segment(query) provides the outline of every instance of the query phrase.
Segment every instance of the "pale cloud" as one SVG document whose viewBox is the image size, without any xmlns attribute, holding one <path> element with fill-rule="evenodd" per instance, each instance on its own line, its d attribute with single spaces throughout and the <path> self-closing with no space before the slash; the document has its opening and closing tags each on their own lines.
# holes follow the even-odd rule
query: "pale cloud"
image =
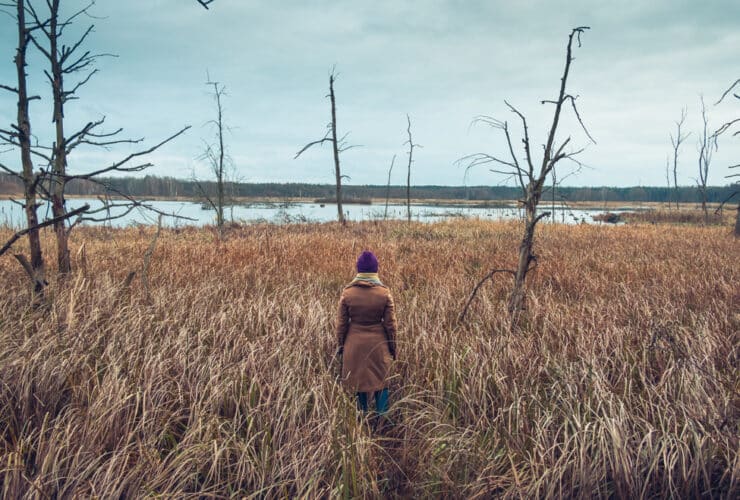
<svg viewBox="0 0 740 500">
<path fill-rule="evenodd" d="M 483 113 L 516 122 L 502 101 L 507 99 L 528 114 L 535 145 L 543 142 L 551 108 L 538 101 L 555 96 L 564 61 L 564 46 L 572 26 L 591 25 L 575 55 L 569 91 L 577 95 L 581 113 L 597 141 L 581 157 L 590 167 L 568 181 L 573 185 L 663 185 L 665 155 L 670 149 L 668 135 L 683 106 L 689 109 L 688 127 L 698 131 L 698 95 L 703 92 L 711 104 L 740 73 L 734 57 L 740 47 L 740 4 L 730 0 L 699 3 L 690 1 L 489 1 L 431 0 L 358 2 L 217 0 L 207 12 L 190 0 L 156 0 L 144 2 L 98 2 L 93 11 L 100 17 L 89 46 L 120 56 L 99 61 L 100 72 L 67 111 L 71 128 L 105 114 L 110 128 L 123 126 L 129 136 L 155 141 L 190 123 L 194 128 L 151 159 L 158 165 L 151 173 L 176 176 L 207 175 L 207 168 L 195 159 L 212 133 L 203 125 L 215 112 L 205 82 L 207 73 L 227 86 L 226 119 L 232 128 L 228 143 L 240 178 L 250 181 L 333 182 L 330 148 L 317 149 L 294 161 L 292 156 L 304 143 L 321 137 L 328 119 L 327 74 L 335 63 L 340 74 L 337 85 L 339 131 L 351 131 L 350 141 L 364 146 L 347 152 L 342 161 L 353 183 L 384 184 L 392 155 L 398 154 L 395 182 L 402 183 L 399 166 L 405 165 L 406 113 L 411 114 L 415 141 L 423 145 L 416 158 L 413 182 L 420 184 L 462 184 L 463 169 L 454 165 L 455 160 L 474 151 L 503 152 L 503 144 L 494 131 L 468 127 L 473 117 Z M 13 21 L 4 16 L 0 20 L 0 81 L 13 80 Z M 725 141 L 716 156 L 710 182 L 725 184 L 726 165 L 737 162 L 740 144 Z M 683 151 L 680 174 L 683 184 L 691 184 L 696 154 L 693 136 Z M 50 134 L 50 113 L 43 103 L 34 103 L 34 130 L 42 139 Z M 119 156 L 124 150 L 78 153 L 79 169 Z M 740 107 L 730 102 L 710 109 L 713 124 L 740 115 Z M 565 119 L 560 136 L 572 135 L 574 144 L 586 145 L 589 141 L 572 118 Z M 500 183 L 499 178 L 481 168 L 470 173 L 469 184 Z M 49 95 L 35 59 L 29 68 L 34 90 Z M 0 119 L 6 124 L 14 115 L 12 100 L 6 94 L 0 101 Z M 68 0 L 70 10 L 83 2 Z"/>
</svg>

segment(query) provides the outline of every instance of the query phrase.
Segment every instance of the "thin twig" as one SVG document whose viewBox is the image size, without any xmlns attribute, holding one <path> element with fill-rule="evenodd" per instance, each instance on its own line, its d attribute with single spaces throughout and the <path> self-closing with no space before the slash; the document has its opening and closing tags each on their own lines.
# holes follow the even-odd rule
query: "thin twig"
<svg viewBox="0 0 740 500">
<path fill-rule="evenodd" d="M 507 273 L 516 276 L 516 272 L 512 270 L 504 269 L 493 269 L 482 279 L 478 283 L 474 288 L 471 294 L 458 319 L 458 323 L 462 323 L 472 302 L 481 286 L 488 280 L 493 278 L 494 275 L 498 273 Z"/>
</svg>

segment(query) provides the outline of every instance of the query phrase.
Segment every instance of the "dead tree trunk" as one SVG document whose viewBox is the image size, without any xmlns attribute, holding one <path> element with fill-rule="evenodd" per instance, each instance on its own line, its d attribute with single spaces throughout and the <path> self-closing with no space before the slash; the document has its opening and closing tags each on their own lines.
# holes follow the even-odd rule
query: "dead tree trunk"
<svg viewBox="0 0 740 500">
<path fill-rule="evenodd" d="M 213 95 L 216 105 L 216 119 L 209 122 L 215 126 L 216 132 L 217 147 L 206 142 L 205 149 L 200 159 L 207 161 L 212 172 L 216 179 L 216 192 L 215 201 L 197 180 L 198 179 L 194 179 L 199 189 L 201 194 L 216 213 L 216 221 L 219 235 L 223 237 L 223 228 L 225 221 L 224 213 L 225 205 L 225 191 L 226 171 L 227 161 L 230 161 L 226 154 L 224 142 L 224 128 L 222 99 L 225 88 L 218 82 L 213 82 L 209 80 L 206 84 L 213 86 Z"/>
<path fill-rule="evenodd" d="M 58 271 L 63 275 L 72 270 L 68 245 L 69 231 L 82 220 L 100 221 L 124 216 L 136 207 L 144 208 L 157 212 L 154 208 L 133 199 L 129 196 L 114 189 L 97 176 L 112 172 L 137 172 L 149 167 L 152 163 L 143 163 L 128 167 L 129 162 L 155 150 L 184 132 L 187 127 L 148 150 L 132 153 L 122 160 L 89 173 L 72 175 L 67 174 L 67 159 L 72 151 L 80 145 L 106 147 L 121 143 L 136 144 L 143 140 L 114 139 L 121 129 L 111 132 L 99 132 L 97 128 L 104 123 L 104 118 L 88 123 L 70 135 L 65 129 L 65 104 L 76 97 L 77 90 L 87 83 L 97 71 L 93 63 L 102 55 L 83 48 L 83 44 L 94 28 L 91 24 L 73 43 L 64 43 L 63 34 L 79 15 L 88 13 L 89 5 L 66 18 L 60 18 L 60 0 L 49 0 L 44 3 L 49 15 L 40 15 L 32 2 L 26 2 L 22 11 L 32 19 L 32 23 L 26 24 L 26 43 L 31 42 L 41 54 L 48 64 L 48 69 L 44 71 L 51 87 L 53 102 L 52 121 L 54 125 L 54 139 L 47 142 L 52 147 L 30 147 L 30 138 L 24 144 L 20 141 L 9 141 L 13 145 L 19 147 L 25 156 L 23 176 L 24 183 L 35 191 L 26 193 L 26 198 L 35 193 L 37 197 L 51 204 L 53 217 L 48 221 L 28 226 L 33 229 L 52 224 L 56 238 Z M 87 205 L 84 210 L 68 212 L 65 203 L 65 186 L 73 179 L 87 180 L 102 186 L 127 200 L 123 203 L 107 203 L 102 209 L 90 210 Z M 125 213 L 101 219 L 88 216 L 103 211 L 107 211 L 114 206 L 127 209 Z M 45 161 L 42 170 L 34 175 L 31 169 L 30 154 Z M 65 89 L 65 79 L 81 72 L 86 74 Z M 23 127 L 23 111 L 19 109 L 19 128 Z M 67 227 L 71 212 L 79 217 Z M 0 129 L 0 134 L 5 140 L 10 134 Z M 27 131 L 20 134 L 30 136 L 30 124 Z M 33 207 L 37 205 L 26 200 L 26 205 Z"/>
<path fill-rule="evenodd" d="M 520 245 L 518 262 L 513 290 L 509 300 L 508 310 L 515 317 L 521 310 L 523 305 L 525 281 L 531 265 L 536 258 L 532 251 L 534 242 L 534 236 L 536 224 L 549 213 L 536 214 L 542 194 L 543 187 L 547 176 L 554 168 L 557 162 L 572 155 L 564 153 L 564 149 L 571 138 L 566 139 L 556 151 L 555 146 L 555 138 L 563 106 L 569 99 L 580 123 L 580 117 L 575 106 L 575 97 L 566 93 L 566 86 L 572 60 L 572 47 L 574 36 L 577 37 L 580 47 L 580 36 L 587 27 L 580 27 L 573 30 L 569 37 L 566 52 L 566 60 L 557 101 L 549 102 L 555 105 L 555 109 L 538 177 L 532 170 L 531 153 L 526 121 L 521 113 L 515 110 L 522 120 L 525 132 L 524 141 L 525 152 L 529 166 L 528 183 L 525 190 L 524 204 L 526 212 L 524 234 Z M 585 133 L 590 136 L 584 126 Z"/>
<path fill-rule="evenodd" d="M 532 263 L 536 261 L 536 257 L 533 252 L 534 238 L 536 224 L 543 218 L 549 215 L 548 211 L 537 215 L 537 209 L 542 187 L 539 187 L 539 193 L 538 195 L 536 185 L 526 191 L 528 191 L 525 201 L 525 224 L 523 236 L 519 248 L 518 263 L 515 274 L 514 281 L 514 286 L 509 299 L 508 308 L 509 312 L 513 315 L 517 315 L 523 306 L 525 288 L 524 287 L 527 275 L 531 268 Z"/>
<path fill-rule="evenodd" d="M 669 212 L 671 208 L 671 193 L 672 187 L 670 179 L 670 164 L 668 154 L 666 157 L 666 171 L 665 169 L 667 191 L 666 198 Z"/>
<path fill-rule="evenodd" d="M 508 124 L 487 116 L 478 117 L 475 121 L 483 123 L 503 131 L 511 158 L 507 161 L 485 153 L 478 153 L 464 157 L 459 161 L 468 161 L 468 170 L 476 165 L 489 164 L 502 165 L 504 169 L 490 169 L 496 173 L 500 173 L 517 180 L 522 191 L 521 203 L 525 209 L 524 230 L 519 247 L 517 268 L 514 272 L 514 286 L 508 301 L 508 310 L 512 317 L 512 326 L 516 325 L 519 314 L 523 308 L 526 278 L 536 260 L 533 250 L 536 225 L 548 212 L 538 213 L 538 206 L 541 200 L 546 179 L 552 172 L 558 162 L 564 159 L 570 159 L 578 163 L 573 157 L 582 151 L 565 152 L 565 148 L 570 143 L 570 136 L 556 147 L 556 136 L 563 106 L 567 101 L 571 104 L 575 115 L 583 130 L 590 140 L 595 143 L 582 121 L 575 104 L 576 98 L 566 92 L 567 81 L 573 59 L 572 54 L 573 43 L 575 37 L 580 48 L 580 35 L 589 27 L 579 27 L 572 30 L 569 36 L 566 51 L 566 59 L 557 100 L 542 100 L 543 104 L 553 104 L 555 108 L 552 120 L 539 169 L 535 171 L 526 118 L 521 112 L 505 101 L 506 105 L 521 120 L 523 131 L 523 142 L 525 164 L 521 164 L 513 149 Z"/>
<path fill-rule="evenodd" d="M 342 203 L 342 179 L 349 177 L 342 174 L 340 166 L 340 153 L 357 146 L 351 145 L 345 146 L 346 134 L 340 138 L 338 137 L 336 111 L 336 102 L 334 88 L 334 83 L 337 77 L 333 69 L 329 76 L 329 95 L 331 107 L 331 121 L 327 126 L 327 132 L 323 138 L 306 144 L 293 158 L 296 159 L 307 150 L 313 146 L 318 145 L 322 145 L 326 142 L 330 142 L 332 146 L 336 184 L 336 193 L 338 217 L 338 221 L 343 224 L 346 224 Z"/>
<path fill-rule="evenodd" d="M 689 133 L 682 135 L 682 127 L 684 124 L 687 114 L 686 108 L 683 108 L 681 112 L 681 116 L 680 120 L 676 122 L 676 133 L 675 138 L 672 133 L 670 136 L 673 149 L 673 183 L 675 199 L 675 204 L 677 211 L 679 208 L 679 193 L 677 179 L 677 166 L 679 151 L 682 142 L 691 134 Z"/>
<path fill-rule="evenodd" d="M 218 116 L 217 120 L 217 124 L 219 147 L 217 174 L 218 208 L 218 213 L 217 220 L 219 229 L 223 231 L 224 219 L 224 151 L 223 128 L 223 110 L 221 102 L 221 92 L 218 91 L 217 83 L 214 83 L 214 89 L 217 105 Z"/>
<path fill-rule="evenodd" d="M 395 161 L 396 155 L 394 155 L 390 166 L 388 172 L 388 176 L 386 194 L 385 205 L 384 216 L 384 220 L 387 219 L 389 199 L 390 194 L 391 176 L 392 171 Z"/>
<path fill-rule="evenodd" d="M 707 193 L 708 173 L 712 157 L 713 145 L 714 138 L 708 133 L 708 119 L 705 105 L 703 97 L 701 97 L 701 111 L 703 127 L 701 136 L 699 142 L 699 151 L 698 164 L 699 176 L 696 181 L 701 197 L 701 204 L 705 225 L 709 224 L 709 216 L 707 204 Z"/>
<path fill-rule="evenodd" d="M 340 166 L 339 153 L 339 147 L 337 137 L 337 129 L 336 108 L 334 88 L 335 75 L 332 71 L 329 78 L 331 109 L 331 131 L 333 155 L 335 168 L 336 184 L 336 193 L 338 216 L 339 223 L 345 224 L 344 211 L 343 213 L 341 185 L 342 178 Z"/>
<path fill-rule="evenodd" d="M 16 4 L 17 8 L 18 46 L 15 60 L 18 84 L 17 91 L 18 98 L 17 115 L 17 142 L 21 153 L 22 175 L 24 187 L 24 208 L 28 230 L 27 234 L 31 259 L 30 260 L 31 278 L 34 284 L 34 292 L 40 292 L 44 281 L 44 264 L 39 234 L 38 223 L 36 193 L 38 185 L 34 176 L 33 169 L 31 142 L 31 127 L 29 113 L 29 104 L 30 98 L 27 91 L 26 69 L 26 54 L 30 38 L 25 18 L 25 0 L 18 0 Z"/>
<path fill-rule="evenodd" d="M 406 192 L 407 204 L 407 220 L 410 224 L 411 220 L 410 190 L 411 167 L 413 162 L 413 156 L 414 148 L 421 146 L 413 142 L 411 130 L 411 122 L 410 117 L 407 113 L 407 127 L 408 141 L 404 144 L 408 144 L 409 148 L 408 153 L 407 180 Z"/>
<path fill-rule="evenodd" d="M 59 0 L 52 0 L 50 9 L 49 48 L 51 71 L 51 78 L 54 107 L 53 116 L 56 136 L 53 151 L 54 160 L 52 170 L 51 202 L 53 217 L 61 219 L 53 225 L 56 238 L 58 271 L 62 274 L 68 273 L 71 269 L 71 265 L 67 234 L 64 216 L 66 212 L 64 193 L 66 181 L 67 151 L 66 139 L 64 131 L 64 103 L 67 96 L 64 90 L 64 74 L 60 60 L 60 53 L 58 47 L 59 35 L 58 22 Z"/>
</svg>

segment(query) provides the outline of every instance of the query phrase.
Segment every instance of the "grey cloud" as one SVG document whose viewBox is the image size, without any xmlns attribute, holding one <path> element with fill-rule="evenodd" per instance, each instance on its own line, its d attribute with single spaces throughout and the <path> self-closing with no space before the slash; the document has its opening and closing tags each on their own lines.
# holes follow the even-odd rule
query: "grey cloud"
<svg viewBox="0 0 740 500">
<path fill-rule="evenodd" d="M 289 0 L 277 3 L 218 0 L 208 12 L 182 0 L 159 0 L 146 2 L 100 2 L 95 6 L 97 28 L 89 45 L 121 56 L 101 61 L 101 71 L 67 112 L 72 123 L 84 123 L 92 117 L 106 115 L 111 127 L 123 126 L 130 135 L 155 140 L 187 123 L 194 129 L 155 157 L 157 175 L 207 174 L 195 159 L 209 130 L 202 126 L 214 112 L 205 85 L 206 71 L 227 86 L 226 117 L 233 130 L 229 143 L 240 176 L 246 180 L 332 182 L 330 150 L 317 150 L 296 161 L 291 157 L 302 144 L 321 135 L 328 120 L 327 73 L 334 63 L 341 75 L 337 83 L 339 127 L 364 147 L 347 153 L 344 162 L 353 183 L 383 183 L 392 154 L 404 158 L 405 113 L 412 114 L 416 141 L 424 145 L 417 158 L 413 180 L 421 184 L 461 184 L 464 172 L 453 161 L 474 151 L 502 151 L 502 141 L 491 131 L 467 127 L 478 113 L 513 119 L 502 101 L 507 98 L 527 113 L 538 145 L 549 121 L 548 109 L 538 102 L 555 95 L 564 60 L 564 46 L 571 26 L 592 25 L 577 53 L 570 84 L 587 124 L 598 140 L 582 157 L 592 168 L 568 180 L 572 184 L 613 185 L 664 184 L 663 166 L 672 124 L 683 106 L 688 106 L 690 127 L 698 127 L 698 94 L 704 92 L 712 102 L 740 73 L 734 57 L 740 44 L 740 6 L 737 2 L 645 1 L 593 2 L 417 0 L 413 1 L 342 2 Z M 13 23 L 0 19 L 0 80 L 12 81 Z M 725 142 L 717 156 L 711 182 L 724 184 L 728 164 L 740 153 L 740 145 Z M 43 105 L 34 104 L 34 128 L 41 137 L 49 131 L 49 114 Z M 80 152 L 75 159 L 75 169 L 106 161 L 108 152 Z M 681 169 L 683 183 L 692 183 L 694 144 L 686 146 Z M 716 123 L 739 114 L 739 107 L 727 103 L 710 111 Z M 560 135 L 572 134 L 574 143 L 588 143 L 575 120 L 567 119 Z M 469 183 L 497 183 L 501 179 L 481 169 L 470 174 Z M 0 117 L 5 124 L 14 116 L 12 99 L 1 96 Z M 49 95 L 37 66 L 29 67 L 35 88 Z M 68 0 L 71 9 L 83 2 Z"/>
</svg>

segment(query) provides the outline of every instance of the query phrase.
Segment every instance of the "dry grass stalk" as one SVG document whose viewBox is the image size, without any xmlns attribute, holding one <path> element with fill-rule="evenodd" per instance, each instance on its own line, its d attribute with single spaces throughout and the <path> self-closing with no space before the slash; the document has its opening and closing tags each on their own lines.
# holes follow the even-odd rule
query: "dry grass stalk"
<svg viewBox="0 0 740 500">
<path fill-rule="evenodd" d="M 90 273 L 48 285 L 48 309 L 33 308 L 22 270 L 10 259 L 0 259 L 0 382 L 0 490 L 4 497 L 174 496 L 341 497 L 397 495 L 465 497 L 556 497 L 737 496 L 740 477 L 739 316 L 740 249 L 725 229 L 669 226 L 543 226 L 540 235 L 540 265 L 531 282 L 527 303 L 531 305 L 516 335 L 508 333 L 507 280 L 495 280 L 480 289 L 464 326 L 456 318 L 471 288 L 495 255 L 515 257 L 520 227 L 513 223 L 455 222 L 430 225 L 392 223 L 256 226 L 235 230 L 217 247 L 212 232 L 192 229 L 162 230 L 149 270 L 151 303 L 136 279 L 123 294 L 127 273 L 151 241 L 155 228 L 115 230 L 84 228 L 72 235 L 72 248 L 85 245 Z M 393 428 L 384 436 L 371 432 L 332 373 L 332 324 L 340 288 L 352 277 L 351 262 L 367 246 L 379 255 L 383 280 L 394 290 L 400 322 L 399 360 L 391 387 Z"/>
</svg>

